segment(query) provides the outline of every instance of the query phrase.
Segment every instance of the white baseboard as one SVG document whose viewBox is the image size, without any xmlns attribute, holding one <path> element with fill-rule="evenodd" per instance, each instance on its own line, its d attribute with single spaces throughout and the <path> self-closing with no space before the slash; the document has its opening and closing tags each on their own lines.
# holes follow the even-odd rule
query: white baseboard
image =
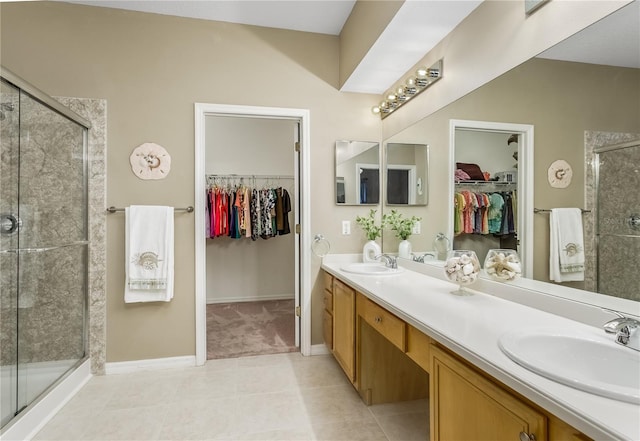
<svg viewBox="0 0 640 441">
<path fill-rule="evenodd" d="M 275 295 L 255 296 L 235 296 L 217 297 L 213 298 L 211 297 L 207 297 L 206 303 L 209 304 L 230 303 L 241 302 L 267 301 L 284 300 L 294 300 L 294 294 L 273 294 Z"/>
<path fill-rule="evenodd" d="M 105 372 L 107 375 L 129 373 L 143 371 L 176 368 L 192 367 L 196 365 L 196 360 L 195 356 L 183 356 L 179 357 L 170 357 L 164 358 L 139 360 L 120 362 L 110 362 L 105 364 Z"/>
<path fill-rule="evenodd" d="M 311 346 L 311 355 L 326 355 L 331 353 L 325 344 L 317 344 Z"/>
<path fill-rule="evenodd" d="M 31 440 L 55 415 L 92 377 L 90 370 L 90 360 L 87 360 L 76 369 L 38 401 L 22 412 L 16 421 L 11 423 L 9 427 L 0 435 L 0 440 L 4 441 L 25 440 Z"/>
</svg>

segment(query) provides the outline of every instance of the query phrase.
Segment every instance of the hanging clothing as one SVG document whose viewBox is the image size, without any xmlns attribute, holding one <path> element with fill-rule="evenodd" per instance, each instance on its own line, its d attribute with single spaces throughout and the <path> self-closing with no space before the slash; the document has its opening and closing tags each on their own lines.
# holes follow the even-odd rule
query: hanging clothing
<svg viewBox="0 0 640 441">
<path fill-rule="evenodd" d="M 517 206 L 516 191 L 500 192 L 475 192 L 467 190 L 462 190 L 454 193 L 454 234 L 479 234 L 510 235 L 516 233 L 517 219 L 516 220 Z"/>
<path fill-rule="evenodd" d="M 277 228 L 278 235 L 290 234 L 289 213 L 291 210 L 291 203 L 289 195 L 286 189 L 280 187 L 277 191 L 279 195 L 278 197 L 281 201 L 281 212 L 277 211 L 278 221 L 278 230 Z"/>
<path fill-rule="evenodd" d="M 218 237 L 225 236 L 233 239 L 250 238 L 255 241 L 259 237 L 265 239 L 290 233 L 289 214 L 292 209 L 289 193 L 283 187 L 257 189 L 242 185 L 233 187 L 215 184 L 207 190 L 206 201 L 206 227 L 207 238 L 213 239 Z"/>
</svg>

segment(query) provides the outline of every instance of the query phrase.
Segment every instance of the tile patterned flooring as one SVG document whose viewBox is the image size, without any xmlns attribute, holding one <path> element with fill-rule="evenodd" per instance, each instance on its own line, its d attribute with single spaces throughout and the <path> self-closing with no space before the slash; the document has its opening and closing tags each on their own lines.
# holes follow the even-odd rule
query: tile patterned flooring
<svg viewBox="0 0 640 441">
<path fill-rule="evenodd" d="M 87 384 L 36 436 L 35 440 L 347 440 L 372 440 L 391 441 L 428 440 L 428 400 L 369 406 L 365 406 L 331 355 L 304 357 L 297 352 L 239 358 L 211 360 L 202 367 L 172 369 L 93 377 Z"/>
</svg>

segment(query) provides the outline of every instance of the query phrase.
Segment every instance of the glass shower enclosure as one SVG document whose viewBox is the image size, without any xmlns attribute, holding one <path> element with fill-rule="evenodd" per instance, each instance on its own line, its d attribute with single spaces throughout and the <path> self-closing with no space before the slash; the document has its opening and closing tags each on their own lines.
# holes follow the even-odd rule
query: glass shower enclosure
<svg viewBox="0 0 640 441">
<path fill-rule="evenodd" d="M 85 359 L 87 352 L 88 231 L 87 210 L 87 134 L 89 123 L 37 89 L 3 68 L 0 89 L 0 382 L 0 427 L 4 427 Z"/>
<path fill-rule="evenodd" d="M 597 205 L 597 292 L 640 302 L 640 272 L 637 265 L 640 260 L 640 194 L 637 190 L 640 186 L 640 139 L 611 146 L 595 148 L 596 158 Z"/>
</svg>

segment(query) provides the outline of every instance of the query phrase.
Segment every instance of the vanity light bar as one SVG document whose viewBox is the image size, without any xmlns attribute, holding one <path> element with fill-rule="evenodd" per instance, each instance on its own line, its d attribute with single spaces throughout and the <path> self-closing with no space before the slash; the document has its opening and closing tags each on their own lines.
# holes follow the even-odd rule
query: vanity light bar
<svg viewBox="0 0 640 441">
<path fill-rule="evenodd" d="M 421 67 L 416 70 L 415 75 L 408 78 L 404 84 L 398 86 L 385 95 L 385 99 L 378 105 L 372 108 L 372 113 L 379 114 L 382 120 L 394 111 L 401 107 L 405 103 L 420 93 L 428 88 L 442 77 L 443 60 L 441 59 L 428 68 L 426 67 Z"/>
</svg>

